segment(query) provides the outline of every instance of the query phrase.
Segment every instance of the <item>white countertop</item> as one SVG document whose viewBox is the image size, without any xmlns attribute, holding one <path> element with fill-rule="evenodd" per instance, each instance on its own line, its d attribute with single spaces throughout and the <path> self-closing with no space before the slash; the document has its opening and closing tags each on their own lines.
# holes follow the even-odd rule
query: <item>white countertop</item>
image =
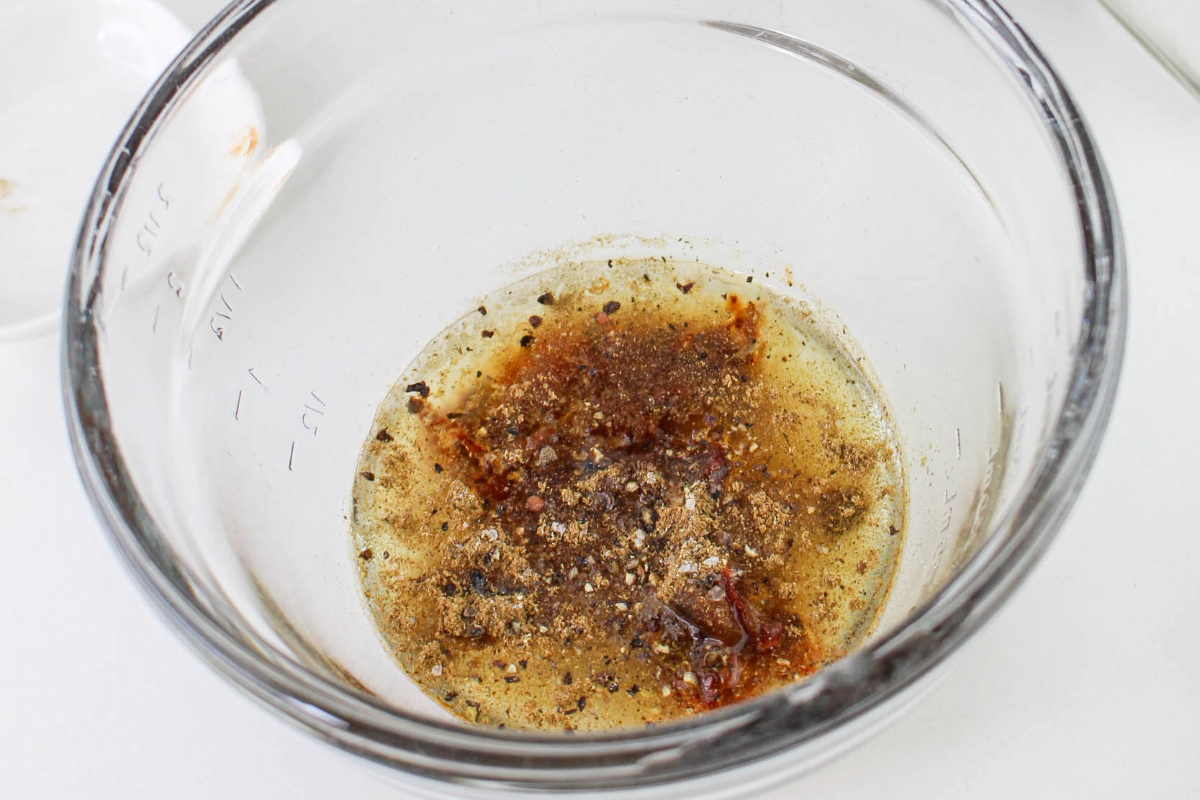
<svg viewBox="0 0 1200 800">
<path fill-rule="evenodd" d="M 859 749 L 768 797 L 854 798 L 1175 797 L 1200 795 L 1200 579 L 1200 513 L 1195 504 L 1200 485 L 1200 228 L 1200 102 L 1176 85 L 1093 0 L 1009 0 L 1008 5 L 1063 75 L 1098 140 L 1117 190 L 1131 268 L 1131 325 L 1123 381 L 1110 430 L 1085 492 L 1047 556 L 1005 609 L 969 645 L 943 683 L 907 716 Z M 115 557 L 83 494 L 68 450 L 60 398 L 57 340 L 46 338 L 0 347 L 0 632 L 0 796 L 17 798 L 404 797 L 339 753 L 284 724 L 211 673 L 154 614 Z M 213 0 L 167 2 L 193 27 L 219 5 Z"/>
</svg>

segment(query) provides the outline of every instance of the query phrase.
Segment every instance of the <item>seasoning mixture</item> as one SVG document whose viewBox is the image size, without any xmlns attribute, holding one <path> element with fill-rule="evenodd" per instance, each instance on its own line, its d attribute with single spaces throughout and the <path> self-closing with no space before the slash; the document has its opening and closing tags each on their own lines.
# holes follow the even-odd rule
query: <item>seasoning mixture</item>
<svg viewBox="0 0 1200 800">
<path fill-rule="evenodd" d="M 885 600 L 901 547 L 905 500 L 899 452 L 880 402 L 850 358 L 819 333 L 806 311 L 746 278 L 697 264 L 650 260 L 568 264 L 507 288 L 447 330 L 416 359 L 380 408 L 355 478 L 353 530 L 367 602 L 387 645 L 413 680 L 455 714 L 475 723 L 523 728 L 585 730 L 657 723 L 728 704 L 802 678 L 861 643 Z"/>
</svg>

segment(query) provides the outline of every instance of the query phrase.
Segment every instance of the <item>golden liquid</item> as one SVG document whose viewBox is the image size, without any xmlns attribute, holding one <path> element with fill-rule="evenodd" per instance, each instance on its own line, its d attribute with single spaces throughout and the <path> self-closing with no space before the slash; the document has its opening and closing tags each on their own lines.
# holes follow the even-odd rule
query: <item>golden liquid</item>
<svg viewBox="0 0 1200 800">
<path fill-rule="evenodd" d="M 655 723 L 732 703 L 802 678 L 861 644 L 884 604 L 901 549 L 906 505 L 900 455 L 881 402 L 854 362 L 795 304 L 732 273 L 693 263 L 646 260 L 564 265 L 498 292 L 442 334 L 414 360 L 379 409 L 355 477 L 353 526 L 365 596 L 384 641 L 413 680 L 457 715 L 477 723 L 539 729 L 604 729 Z"/>
</svg>

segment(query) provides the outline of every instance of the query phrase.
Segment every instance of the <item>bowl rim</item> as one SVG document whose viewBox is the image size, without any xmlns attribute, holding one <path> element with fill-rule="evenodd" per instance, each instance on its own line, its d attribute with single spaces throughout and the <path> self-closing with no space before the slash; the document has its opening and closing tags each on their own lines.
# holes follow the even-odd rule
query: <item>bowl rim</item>
<svg viewBox="0 0 1200 800">
<path fill-rule="evenodd" d="M 266 659 L 255 635 L 215 616 L 167 549 L 123 462 L 109 419 L 98 346 L 100 328 L 94 310 L 104 266 L 106 237 L 142 148 L 192 80 L 248 25 L 277 0 L 238 0 L 224 9 L 185 48 L 151 88 L 127 124 L 101 172 L 86 209 L 71 259 L 62 320 L 63 391 L 72 450 L 86 491 L 115 548 L 141 588 L 182 637 L 223 676 L 274 711 L 343 749 L 423 778 L 511 789 L 613 789 L 687 780 L 756 761 L 814 742 L 834 729 L 878 715 L 887 703 L 907 694 L 991 617 L 1043 554 L 1077 496 L 1096 455 L 1113 405 L 1123 357 L 1127 309 L 1126 271 L 1122 236 L 1112 189 L 1092 137 L 1067 90 L 1030 39 L 995 0 L 927 0 L 960 18 L 1020 79 L 1058 149 L 1076 197 L 1087 290 L 1067 395 L 1032 475 L 1011 511 L 995 523 L 986 544 L 909 621 L 799 684 L 729 708 L 651 729 L 571 737 L 464 727 L 403 714 L 366 694 L 341 687 L 277 653 Z"/>
</svg>

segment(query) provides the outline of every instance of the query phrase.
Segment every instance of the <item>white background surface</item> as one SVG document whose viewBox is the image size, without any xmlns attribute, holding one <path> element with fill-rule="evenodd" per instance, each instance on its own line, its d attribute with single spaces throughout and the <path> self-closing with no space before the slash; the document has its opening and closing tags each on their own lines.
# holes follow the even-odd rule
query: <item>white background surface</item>
<svg viewBox="0 0 1200 800">
<path fill-rule="evenodd" d="M 902 720 L 846 757 L 768 797 L 845 798 L 1200 797 L 1200 509 L 1200 414 L 1200 104 L 1171 78 L 1092 0 L 1009 0 L 1008 5 L 1063 75 L 1093 129 L 1117 189 L 1131 268 L 1131 326 L 1122 388 L 1105 445 L 1084 494 L 1048 555 L 1016 596 L 962 654 L 944 683 Z M 117 561 L 84 496 L 69 455 L 60 401 L 57 340 L 46 338 L 0 348 L 0 797 L 11 798 L 404 797 L 337 752 L 276 720 L 210 672 L 154 614 Z M 168 2 L 194 28 L 219 7 L 214 0 Z"/>
</svg>

